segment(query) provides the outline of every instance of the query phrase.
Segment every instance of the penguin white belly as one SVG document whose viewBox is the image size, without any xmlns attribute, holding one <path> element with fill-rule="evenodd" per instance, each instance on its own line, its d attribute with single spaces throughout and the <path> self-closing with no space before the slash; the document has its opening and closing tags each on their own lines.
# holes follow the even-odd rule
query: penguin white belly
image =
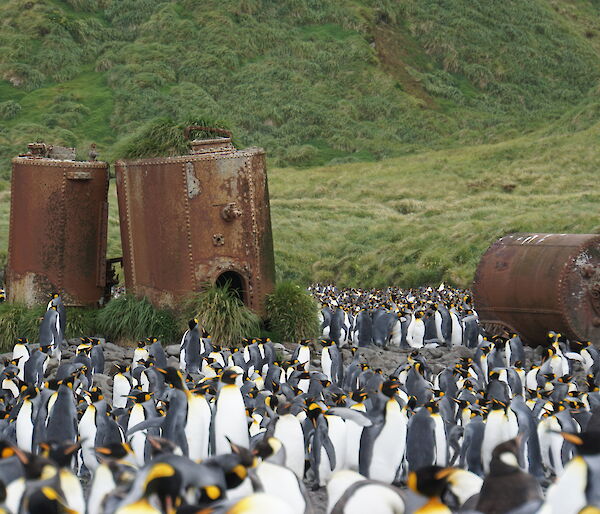
<svg viewBox="0 0 600 514">
<path fill-rule="evenodd" d="M 18 388 L 14 382 L 12 380 L 8 379 L 4 379 L 2 383 L 2 387 L 3 389 L 7 389 L 14 395 L 12 396 L 16 398 L 19 396 L 19 392 Z"/>
<path fill-rule="evenodd" d="M 405 511 L 405 506 L 401 497 L 388 488 L 377 484 L 371 484 L 359 488 L 347 501 L 343 510 L 344 514 L 362 514 L 370 512 L 380 514 L 403 514 Z"/>
<path fill-rule="evenodd" d="M 22 497 L 26 489 L 27 485 L 25 479 L 21 477 L 17 479 L 10 482 L 6 488 L 6 496 L 5 505 L 9 512 L 15 513 L 19 512 Z"/>
<path fill-rule="evenodd" d="M 308 379 L 303 379 L 298 381 L 298 387 L 303 393 L 307 393 L 309 388 L 310 382 L 310 380 Z"/>
<path fill-rule="evenodd" d="M 406 444 L 407 426 L 408 420 L 405 412 L 401 410 L 399 405 L 395 400 L 391 399 L 386 403 L 386 411 L 385 422 L 373 445 L 371 461 L 369 468 L 369 478 L 391 484 L 395 479 L 397 471 L 400 467 L 404 458 Z"/>
<path fill-rule="evenodd" d="M 535 368 L 526 373 L 526 388 L 530 390 L 535 391 L 537 388 L 537 374 L 539 370 L 539 368 Z"/>
<path fill-rule="evenodd" d="M 436 332 L 436 336 L 439 342 L 443 342 L 445 340 L 444 339 L 442 331 L 442 317 L 439 311 L 436 310 L 434 314 L 434 320 Z"/>
<path fill-rule="evenodd" d="M 186 351 L 185 347 L 180 349 L 179 360 L 179 369 L 183 371 L 187 370 L 186 369 Z"/>
<path fill-rule="evenodd" d="M 48 401 L 47 408 L 47 415 L 45 421 L 46 427 L 48 423 L 54 406 L 58 396 L 58 392 L 54 392 L 50 397 Z"/>
<path fill-rule="evenodd" d="M 80 480 L 72 473 L 68 470 L 62 469 L 59 473 L 60 484 L 64 495 L 64 498 L 69 509 L 78 513 L 84 514 L 86 510 L 86 506 L 83 491 Z"/>
<path fill-rule="evenodd" d="M 82 457 L 85 466 L 92 474 L 98 466 L 98 462 L 95 454 L 94 447 L 97 430 L 95 418 L 96 414 L 96 409 L 94 405 L 89 405 L 78 424 L 78 431 L 81 442 Z"/>
<path fill-rule="evenodd" d="M 134 453 L 136 465 L 141 468 L 145 463 L 145 447 L 147 430 L 141 430 L 136 432 L 129 437 L 129 443 Z M 129 430 L 146 419 L 145 413 L 142 404 L 136 403 L 133 407 L 130 414 L 127 427 L 127 430 Z"/>
<path fill-rule="evenodd" d="M 463 345 L 463 328 L 459 318 L 457 314 L 451 312 L 451 322 L 452 320 L 451 328 L 452 332 L 451 333 L 451 345 L 454 346 Z"/>
<path fill-rule="evenodd" d="M 17 446 L 24 451 L 31 452 L 32 450 L 33 428 L 32 415 L 33 405 L 30 400 L 25 400 L 20 409 L 16 419 L 16 432 Z"/>
<path fill-rule="evenodd" d="M 141 373 L 140 378 L 140 382 L 141 390 L 144 392 L 149 392 L 150 383 L 147 375 L 145 371 Z"/>
<path fill-rule="evenodd" d="M 391 346 L 399 348 L 401 343 L 402 335 L 401 323 L 398 319 L 394 324 L 392 328 L 392 330 L 390 338 L 390 342 Z"/>
<path fill-rule="evenodd" d="M 333 415 L 325 415 L 328 423 L 328 434 L 332 444 L 334 446 L 336 458 L 336 465 L 333 471 L 334 472 L 345 468 L 346 442 L 347 442 L 347 429 L 345 421 L 341 417 Z"/>
<path fill-rule="evenodd" d="M 116 487 L 112 473 L 106 464 L 100 464 L 97 468 L 94 474 L 88 498 L 88 514 L 100 514 L 103 512 L 102 503 L 106 495 L 114 490 Z"/>
<path fill-rule="evenodd" d="M 298 360 L 300 364 L 303 364 L 304 370 L 308 372 L 309 371 L 310 363 L 310 350 L 308 346 L 301 346 L 299 352 L 298 356 Z"/>
<path fill-rule="evenodd" d="M 407 330 L 407 341 L 409 345 L 413 348 L 422 348 L 424 339 L 425 331 L 425 327 L 423 322 L 419 319 L 413 319 L 413 322 L 409 326 Z"/>
<path fill-rule="evenodd" d="M 214 417 L 215 429 L 214 428 L 216 454 L 224 454 L 232 452 L 226 437 L 228 437 L 233 443 L 249 449 L 249 435 L 248 431 L 245 406 L 239 389 L 234 385 L 227 384 L 222 387 L 219 393 L 217 400 Z"/>
<path fill-rule="evenodd" d="M 587 374 L 594 363 L 593 359 L 587 349 L 583 349 L 581 352 L 581 355 L 583 359 L 583 364 L 582 362 L 583 369 L 585 372 Z"/>
<path fill-rule="evenodd" d="M 353 421 L 349 420 L 346 422 L 347 426 L 347 437 L 345 461 L 347 469 L 355 471 L 358 471 L 359 467 L 359 455 L 360 441 L 362 434 L 364 428 Z"/>
<path fill-rule="evenodd" d="M 125 376 L 118 372 L 114 377 L 113 388 L 113 408 L 125 408 L 127 401 L 126 395 L 129 395 L 131 388 L 129 381 Z"/>
<path fill-rule="evenodd" d="M 481 455 L 483 467 L 486 474 L 488 473 L 493 449 L 499 444 L 509 439 L 505 439 L 505 425 L 504 412 L 501 410 L 492 410 L 489 414 L 485 425 L 481 451 Z"/>
<path fill-rule="evenodd" d="M 29 353 L 26 347 L 22 344 L 16 344 L 13 349 L 13 354 L 12 356 L 13 360 L 18 359 L 18 367 L 19 371 L 17 376 L 20 380 L 24 380 L 24 366 L 29 358 Z"/>
<path fill-rule="evenodd" d="M 443 421 L 442 417 L 438 414 L 434 413 L 431 416 L 434 421 L 435 428 L 434 433 L 436 449 L 435 465 L 445 467 L 447 463 L 447 442 L 445 430 Z"/>
<path fill-rule="evenodd" d="M 134 350 L 134 354 L 131 369 L 133 370 L 137 366 L 139 361 L 142 360 L 147 360 L 149 356 L 149 354 L 147 350 L 143 348 L 137 348 Z"/>
<path fill-rule="evenodd" d="M 211 414 L 211 410 L 209 405 L 204 397 L 192 395 L 188 402 L 188 414 L 185 428 L 185 432 L 188 443 L 189 458 L 193 460 L 205 459 L 208 455 Z"/>
<path fill-rule="evenodd" d="M 327 493 L 328 503 L 326 512 L 331 513 L 332 509 L 350 486 L 359 481 L 365 480 L 365 477 L 356 472 L 348 470 L 344 470 L 334 474 L 331 479 L 327 484 Z"/>
<path fill-rule="evenodd" d="M 322 351 L 321 358 L 321 363 L 322 371 L 327 377 L 329 381 L 333 382 L 332 377 L 331 371 L 332 361 L 330 356 L 328 347 L 324 347 Z"/>
<path fill-rule="evenodd" d="M 299 420 L 292 414 L 287 413 L 280 417 L 277 422 L 274 433 L 274 437 L 280 440 L 285 448 L 286 458 L 286 466 L 292 470 L 298 478 L 302 479 L 304 472 L 304 464 L 305 458 L 304 441 L 302 427 Z"/>
<path fill-rule="evenodd" d="M 558 478 L 556 482 L 549 487 L 546 496 L 546 500 L 539 514 L 575 514 L 579 512 L 587 505 L 586 490 L 588 479 L 588 467 L 582 456 L 576 456 L 566 465 L 563 473 Z"/>
<path fill-rule="evenodd" d="M 256 468 L 256 473 L 262 484 L 265 493 L 278 497 L 288 505 L 295 514 L 304 514 L 306 506 L 306 501 L 299 486 L 298 477 L 290 470 L 284 467 L 275 465 L 268 462 L 263 462 Z"/>
</svg>

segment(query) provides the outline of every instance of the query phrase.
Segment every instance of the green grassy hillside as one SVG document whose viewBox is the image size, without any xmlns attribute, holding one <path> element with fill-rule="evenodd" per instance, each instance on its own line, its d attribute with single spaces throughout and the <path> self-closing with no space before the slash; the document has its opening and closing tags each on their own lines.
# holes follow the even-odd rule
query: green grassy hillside
<svg viewBox="0 0 600 514">
<path fill-rule="evenodd" d="M 327 1 L 305 0 L 207 0 L 200 3 L 189 0 L 7 0 L 0 5 L 0 173 L 8 177 L 8 160 L 33 139 L 78 146 L 84 156 L 90 142 L 95 141 L 105 159 L 116 158 L 114 143 L 154 117 L 219 119 L 233 129 L 241 145 L 259 144 L 267 148 L 275 165 L 299 166 L 374 160 L 425 148 L 496 141 L 538 128 L 582 100 L 599 79 L 600 9 L 596 0 L 543 0 L 491 2 L 487 0 L 347 0 Z"/>
<path fill-rule="evenodd" d="M 596 0 L 453 0 L 285 0 L 207 0 L 200 3 L 189 0 L 7 0 L 0 4 L 0 257 L 6 250 L 10 161 L 32 139 L 78 147 L 84 157 L 91 142 L 97 142 L 101 158 L 112 161 L 120 155 L 123 140 L 157 118 L 215 120 L 233 130 L 238 146 L 261 145 L 268 153 L 278 276 L 305 281 L 330 279 L 349 285 L 412 285 L 443 280 L 466 286 L 482 251 L 496 238 L 509 231 L 600 231 L 600 225 L 590 213 L 595 202 L 596 143 L 600 129 L 600 2 Z M 118 219 L 113 190 L 109 254 L 119 255 Z"/>
</svg>

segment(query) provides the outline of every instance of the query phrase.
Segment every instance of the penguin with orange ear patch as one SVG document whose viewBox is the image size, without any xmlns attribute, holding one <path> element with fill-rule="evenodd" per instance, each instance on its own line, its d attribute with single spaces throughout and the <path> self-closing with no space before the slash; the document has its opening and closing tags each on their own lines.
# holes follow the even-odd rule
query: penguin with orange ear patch
<svg viewBox="0 0 600 514">
<path fill-rule="evenodd" d="M 600 431 L 588 431 L 576 434 L 574 433 L 560 432 L 564 439 L 575 446 L 577 455 L 567 463 L 562 474 L 558 476 L 556 482 L 548 489 L 544 506 L 540 512 L 544 514 L 566 514 L 584 512 L 585 507 L 589 505 L 600 506 Z"/>
</svg>

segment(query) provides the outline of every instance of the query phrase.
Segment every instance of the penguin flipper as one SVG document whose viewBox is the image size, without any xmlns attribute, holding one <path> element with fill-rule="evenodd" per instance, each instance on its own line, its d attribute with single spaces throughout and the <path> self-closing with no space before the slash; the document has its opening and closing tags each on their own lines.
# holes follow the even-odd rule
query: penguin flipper
<svg viewBox="0 0 600 514">
<path fill-rule="evenodd" d="M 344 407 L 333 407 L 326 412 L 326 414 L 335 415 L 346 420 L 350 420 L 362 427 L 367 427 L 372 426 L 373 422 L 366 413 L 357 410 Z"/>
<path fill-rule="evenodd" d="M 158 416 L 156 417 L 150 418 L 135 425 L 130 429 L 126 431 L 126 436 L 129 437 L 133 434 L 137 432 L 148 428 L 161 427 L 167 418 L 163 416 Z"/>
</svg>

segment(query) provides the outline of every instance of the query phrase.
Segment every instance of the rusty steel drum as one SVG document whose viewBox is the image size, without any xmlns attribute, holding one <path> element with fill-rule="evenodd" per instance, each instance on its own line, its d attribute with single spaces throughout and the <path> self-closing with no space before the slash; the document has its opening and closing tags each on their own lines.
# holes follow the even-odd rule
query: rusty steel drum
<svg viewBox="0 0 600 514">
<path fill-rule="evenodd" d="M 212 139 L 191 141 L 192 154 L 173 157 L 120 161 L 115 164 L 126 287 L 128 292 L 147 297 L 154 305 L 174 307 L 190 293 L 201 290 L 205 285 L 230 283 L 247 306 L 259 314 L 264 314 L 264 299 L 274 288 L 274 260 L 269 201 L 264 150 L 256 148 L 236 150 L 228 136 Z"/>
<path fill-rule="evenodd" d="M 66 305 L 79 306 L 95 306 L 101 303 L 105 292 L 108 209 L 107 199 L 109 179 L 109 166 L 106 162 L 94 161 L 85 162 L 48 157 L 37 152 L 12 159 L 10 225 L 6 284 L 9 301 L 32 305 L 47 302 L 52 292 L 60 292 Z"/>
<path fill-rule="evenodd" d="M 527 233 L 507 235 L 495 242 L 483 256 L 478 266 L 473 287 L 475 306 L 482 323 L 491 327 L 498 326 L 520 334 L 527 344 L 534 345 L 545 344 L 547 332 L 551 330 L 562 333 L 572 340 L 588 340 L 600 344 L 600 235 L 590 234 L 546 234 Z"/>
</svg>

